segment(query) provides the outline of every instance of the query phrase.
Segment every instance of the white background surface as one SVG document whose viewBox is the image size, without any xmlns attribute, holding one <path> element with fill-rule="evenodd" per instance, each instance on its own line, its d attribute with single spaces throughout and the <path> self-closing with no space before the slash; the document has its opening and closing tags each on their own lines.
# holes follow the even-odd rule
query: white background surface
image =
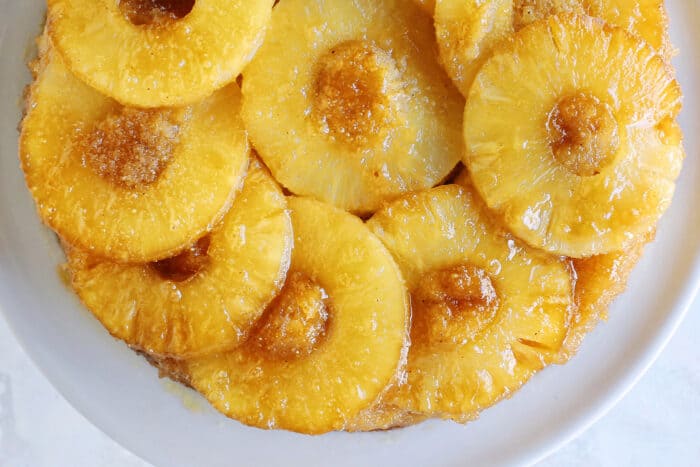
<svg viewBox="0 0 700 467">
<path fill-rule="evenodd" d="M 694 466 L 700 465 L 700 350 L 698 344 L 698 332 L 700 328 L 700 299 L 696 301 L 685 321 L 661 357 L 628 396 L 607 415 L 579 438 L 542 462 L 542 466 Z M 149 465 L 122 448 L 103 434 L 80 415 L 55 391 L 22 350 L 0 314 L 0 467 L 46 467 L 63 466 L 144 467 Z"/>
</svg>

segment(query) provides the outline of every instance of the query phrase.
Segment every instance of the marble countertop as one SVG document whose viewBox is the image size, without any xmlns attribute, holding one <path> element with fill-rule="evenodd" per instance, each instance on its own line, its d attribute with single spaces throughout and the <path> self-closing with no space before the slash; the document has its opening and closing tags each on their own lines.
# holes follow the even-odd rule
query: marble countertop
<svg viewBox="0 0 700 467">
<path fill-rule="evenodd" d="M 686 320 L 660 358 L 634 389 L 607 415 L 581 436 L 540 463 L 541 466 L 633 466 L 637 467 L 665 465 L 679 467 L 700 465 L 700 352 L 697 343 L 697 333 L 700 328 L 700 297 L 692 307 Z M 79 414 L 58 394 L 24 353 L 0 314 L 0 467 L 44 467 L 63 466 L 144 467 L 150 465 L 121 447 L 102 433 Z"/>
</svg>

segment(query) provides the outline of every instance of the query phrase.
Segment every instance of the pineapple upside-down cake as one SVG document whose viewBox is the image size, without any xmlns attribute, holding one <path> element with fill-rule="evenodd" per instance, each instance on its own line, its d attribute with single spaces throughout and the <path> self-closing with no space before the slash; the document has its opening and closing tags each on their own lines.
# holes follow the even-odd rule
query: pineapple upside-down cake
<svg viewBox="0 0 700 467">
<path fill-rule="evenodd" d="M 109 333 L 146 358 L 165 375 L 197 390 L 220 412 L 249 426 L 317 434 L 336 430 L 361 431 L 395 428 L 438 417 L 464 423 L 513 393 L 545 366 L 570 360 L 624 286 L 671 200 L 684 155 L 677 117 L 683 99 L 670 62 L 673 54 L 663 0 L 119 0 L 48 0 L 48 14 L 26 95 L 20 140 L 20 162 L 42 221 L 56 233 L 65 252 L 69 285 Z"/>
</svg>

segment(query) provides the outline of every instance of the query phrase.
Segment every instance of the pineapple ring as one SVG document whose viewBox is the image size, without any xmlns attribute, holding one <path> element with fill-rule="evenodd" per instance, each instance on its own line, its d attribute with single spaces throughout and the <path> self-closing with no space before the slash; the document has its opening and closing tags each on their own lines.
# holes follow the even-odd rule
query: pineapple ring
<svg viewBox="0 0 700 467">
<path fill-rule="evenodd" d="M 160 141 L 160 128 L 141 127 L 152 122 L 171 128 L 158 117 L 160 111 L 121 110 L 119 105 L 81 82 L 70 73 L 57 53 L 44 41 L 36 80 L 32 86 L 20 140 L 21 160 L 27 184 L 36 202 L 42 219 L 67 242 L 91 253 L 119 261 L 140 262 L 154 261 L 173 255 L 207 232 L 223 217 L 243 179 L 248 163 L 248 146 L 245 132 L 237 110 L 240 105 L 240 92 L 235 84 L 220 91 L 205 101 L 183 111 L 165 110 L 163 114 L 186 114 L 186 123 L 177 125 L 179 135 L 177 145 L 168 140 Z M 148 152 L 160 153 L 164 146 L 173 150 L 167 161 L 153 160 Z M 109 166 L 110 159 L 117 152 L 124 154 L 126 168 Z M 93 161 L 83 150 L 97 148 Z"/>
<path fill-rule="evenodd" d="M 251 141 L 277 180 L 295 194 L 310 196 L 356 213 L 372 212 L 385 200 L 403 192 L 427 188 L 441 181 L 455 166 L 463 153 L 463 144 L 459 136 L 464 101 L 439 66 L 431 19 L 413 3 L 396 0 L 326 0 L 310 2 L 303 0 L 286 0 L 277 5 L 273 12 L 270 30 L 262 47 L 244 73 L 243 86 L 244 101 L 243 114 Z M 299 46 L 290 48 L 290 42 Z"/>
<path fill-rule="evenodd" d="M 242 190 L 217 230 L 197 243 L 192 254 L 183 254 L 159 263 L 141 264 L 124 264 L 93 258 L 76 250 L 68 249 L 68 264 L 74 290 L 85 304 L 113 336 L 123 340 L 132 347 L 153 356 L 184 358 L 230 349 L 242 342 L 254 323 L 281 288 L 289 265 L 293 236 L 286 200 L 279 186 L 257 162 L 252 162 Z"/>
<path fill-rule="evenodd" d="M 569 315 L 573 301 L 572 280 L 567 261 L 523 245 L 493 221 L 483 203 L 472 189 L 454 185 L 446 185 L 427 191 L 408 195 L 377 212 L 368 222 L 370 229 L 382 240 L 398 262 L 413 297 L 413 317 L 406 383 L 394 389 L 384 401 L 385 409 L 373 422 L 383 429 L 394 419 L 403 419 L 396 412 L 405 411 L 407 417 L 434 416 L 462 421 L 476 417 L 480 411 L 512 393 L 535 373 L 556 358 L 567 334 Z"/>
<path fill-rule="evenodd" d="M 273 0 L 196 0 L 192 9 L 181 19 L 173 18 L 184 14 L 175 8 L 173 15 L 162 15 L 151 24 L 135 24 L 129 20 L 130 11 L 124 11 L 125 5 L 136 4 L 136 10 L 144 10 L 144 4 L 157 11 L 164 10 L 169 3 L 177 7 L 178 2 L 146 0 L 121 1 L 109 0 L 48 0 L 48 30 L 55 45 L 59 49 L 71 71 L 92 87 L 126 105 L 145 107 L 169 106 L 190 104 L 200 100 L 234 80 L 262 42 L 266 26 L 271 14 Z"/>
<path fill-rule="evenodd" d="M 663 60 L 641 41 L 618 28 L 606 25 L 590 17 L 552 16 L 521 30 L 484 65 L 472 86 L 465 111 L 464 137 L 467 144 L 466 164 L 476 187 L 490 208 L 498 212 L 513 233 L 533 246 L 555 253 L 578 258 L 624 249 L 655 224 L 670 203 L 683 158 L 682 133 L 675 120 L 681 106 L 681 92 Z M 561 163 L 564 157 L 571 157 L 570 164 Z"/>
<path fill-rule="evenodd" d="M 388 251 L 358 218 L 312 199 L 289 198 L 295 241 L 288 278 L 293 281 L 310 280 L 305 284 L 285 285 L 282 294 L 292 295 L 272 303 L 263 319 L 263 328 L 277 321 L 287 326 L 252 335 L 252 341 L 227 354 L 188 361 L 189 382 L 221 412 L 248 425 L 264 428 L 278 428 L 312 434 L 342 429 L 363 409 L 371 404 L 396 379 L 405 360 L 410 309 L 409 300 L 400 271 Z M 313 317 L 317 312 L 306 313 L 314 322 L 325 321 L 325 328 L 308 353 L 304 348 L 294 356 L 274 349 L 261 349 L 256 339 L 286 339 L 292 344 L 299 341 L 295 329 L 300 323 L 292 319 L 270 320 L 270 314 L 281 313 L 288 319 L 299 315 L 289 307 L 296 293 L 300 307 L 328 309 L 328 317 Z M 321 287 L 327 293 L 316 294 Z"/>
<path fill-rule="evenodd" d="M 615 0 L 437 0 L 435 10 L 435 25 L 441 58 L 447 72 L 464 96 L 468 96 L 470 87 L 478 71 L 491 54 L 495 46 L 528 24 L 556 13 L 585 14 L 601 18 L 611 24 L 626 28 L 629 32 L 639 34 L 669 62 L 672 54 L 667 31 L 668 22 L 663 0 L 647 0 L 637 1 Z"/>
</svg>

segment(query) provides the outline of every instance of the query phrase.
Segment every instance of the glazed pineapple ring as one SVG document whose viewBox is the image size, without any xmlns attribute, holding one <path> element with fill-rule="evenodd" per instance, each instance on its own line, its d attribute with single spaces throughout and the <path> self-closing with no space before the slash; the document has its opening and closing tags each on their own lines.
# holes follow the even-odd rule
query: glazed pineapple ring
<svg viewBox="0 0 700 467">
<path fill-rule="evenodd" d="M 155 357 L 185 358 L 233 348 L 243 341 L 255 321 L 282 287 L 289 264 L 293 239 L 291 223 L 285 198 L 277 184 L 257 161 L 253 161 L 241 192 L 215 232 L 198 241 L 190 250 L 175 257 L 155 263 L 139 264 L 122 264 L 94 258 L 74 250 L 69 250 L 68 265 L 73 287 L 81 299 L 112 335 L 123 340 L 132 347 Z"/>
<path fill-rule="evenodd" d="M 555 253 L 578 258 L 621 250 L 633 243 L 637 237 L 650 230 L 670 203 L 684 156 L 681 131 L 675 120 L 681 107 L 681 91 L 664 61 L 649 47 L 623 30 L 584 16 L 552 16 L 522 29 L 508 44 L 504 44 L 482 67 L 471 89 L 465 110 L 464 135 L 467 146 L 466 162 L 474 184 L 490 208 L 497 212 L 513 233 L 533 246 Z"/>
<path fill-rule="evenodd" d="M 368 222 L 368 226 L 384 243 L 398 262 L 412 295 L 413 317 L 406 383 L 393 390 L 383 402 L 386 406 L 372 422 L 375 428 L 387 428 L 402 418 L 433 416 L 465 421 L 476 417 L 480 411 L 514 392 L 534 373 L 555 359 L 565 338 L 572 304 L 572 278 L 566 261 L 526 246 L 493 221 L 479 197 L 468 187 L 447 185 L 406 196 L 378 211 Z"/>
<path fill-rule="evenodd" d="M 277 180 L 295 194 L 310 196 L 356 213 L 372 212 L 383 202 L 404 192 L 426 188 L 438 183 L 453 169 L 464 151 L 460 133 L 463 101 L 439 65 L 431 18 L 411 1 L 389 0 L 317 0 L 285 0 L 274 8 L 269 32 L 263 45 L 244 73 L 243 86 L 244 104 L 243 115 L 252 142 Z"/>
<path fill-rule="evenodd" d="M 30 90 L 28 112 L 23 122 L 20 140 L 20 156 L 27 184 L 35 200 L 41 218 L 67 242 L 93 254 L 119 261 L 144 262 L 157 260 L 173 255 L 207 232 L 223 217 L 243 179 L 248 163 L 248 146 L 245 132 L 237 110 L 240 104 L 240 92 L 235 83 L 191 108 L 143 111 L 122 107 L 81 82 L 70 73 L 57 53 L 44 41 L 36 79 Z"/>
<path fill-rule="evenodd" d="M 490 56 L 494 47 L 528 24 L 552 14 L 586 14 L 601 18 L 611 24 L 625 28 L 631 33 L 638 34 L 669 61 L 672 55 L 667 30 L 668 23 L 663 0 L 644 0 L 638 1 L 614 0 L 437 0 L 435 10 L 435 24 L 442 62 L 447 72 L 462 93 L 466 96 L 478 70 Z"/>
<path fill-rule="evenodd" d="M 248 342 L 234 351 L 222 355 L 187 361 L 189 382 L 223 413 L 246 424 L 264 428 L 278 428 L 313 434 L 342 429 L 362 410 L 378 398 L 389 384 L 395 381 L 405 360 L 410 305 L 401 273 L 388 251 L 359 219 L 335 208 L 310 199 L 289 198 L 295 241 L 288 279 L 281 293 L 268 309 Z"/>
<path fill-rule="evenodd" d="M 262 41 L 274 0 L 48 0 L 48 28 L 51 36 L 72 71 L 84 81 L 100 91 L 126 105 L 152 107 L 190 104 L 203 98 L 234 80 L 252 56 Z"/>
</svg>

